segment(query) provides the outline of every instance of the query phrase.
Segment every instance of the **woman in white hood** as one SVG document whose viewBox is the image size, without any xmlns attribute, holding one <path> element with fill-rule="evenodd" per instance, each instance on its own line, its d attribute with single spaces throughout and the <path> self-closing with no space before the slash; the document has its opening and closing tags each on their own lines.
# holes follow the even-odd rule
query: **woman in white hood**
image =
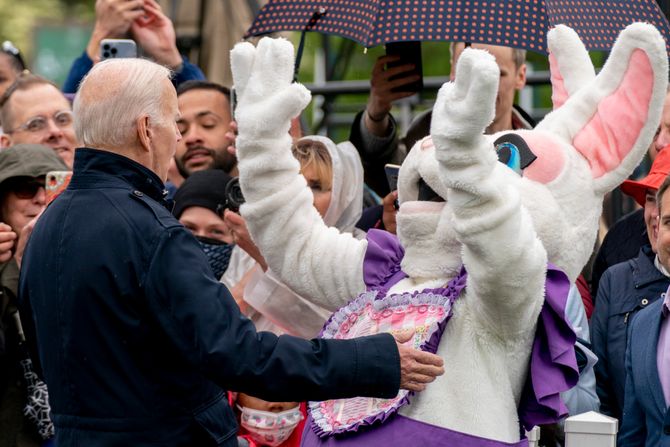
<svg viewBox="0 0 670 447">
<path fill-rule="evenodd" d="M 324 308 L 309 302 L 283 284 L 267 266 L 261 254 L 250 238 L 243 218 L 226 209 L 225 220 L 232 229 L 238 245 L 233 252 L 229 268 L 221 279 L 231 290 L 245 313 L 254 321 L 258 330 L 264 330 L 276 333 L 285 333 L 306 338 L 316 337 L 333 310 Z M 354 227 L 362 214 L 363 180 L 363 169 L 358 153 L 352 144 L 347 142 L 337 145 L 327 138 L 320 136 L 308 136 L 297 140 L 292 148 L 293 155 L 300 162 L 301 172 L 313 194 L 315 207 L 328 226 L 336 228 L 340 232 L 347 232 L 363 236 L 362 232 Z M 287 215 L 297 211 L 286 208 Z M 276 225 L 281 225 L 282 219 L 277 219 Z"/>
</svg>

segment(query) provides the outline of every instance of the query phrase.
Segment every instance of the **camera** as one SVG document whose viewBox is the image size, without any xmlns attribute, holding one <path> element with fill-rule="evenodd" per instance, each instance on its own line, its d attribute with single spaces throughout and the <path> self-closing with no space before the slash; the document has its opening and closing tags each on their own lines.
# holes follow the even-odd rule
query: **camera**
<svg viewBox="0 0 670 447">
<path fill-rule="evenodd" d="M 226 185 L 224 193 L 225 194 L 226 202 L 225 207 L 234 212 L 238 212 L 241 205 L 245 203 L 245 199 L 242 192 L 239 181 L 239 177 L 233 177 Z"/>
</svg>

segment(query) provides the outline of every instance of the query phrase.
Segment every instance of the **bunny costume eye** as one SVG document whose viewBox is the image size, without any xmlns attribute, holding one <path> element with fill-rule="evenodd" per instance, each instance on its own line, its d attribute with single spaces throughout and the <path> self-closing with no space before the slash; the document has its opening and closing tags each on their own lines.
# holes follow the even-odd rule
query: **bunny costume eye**
<svg viewBox="0 0 670 447">
<path fill-rule="evenodd" d="M 537 156 L 532 152 L 524 139 L 517 134 L 509 133 L 502 136 L 495 140 L 494 144 L 498 157 L 499 161 L 507 166 L 519 175 L 523 176 L 523 170 L 536 160 Z"/>
</svg>

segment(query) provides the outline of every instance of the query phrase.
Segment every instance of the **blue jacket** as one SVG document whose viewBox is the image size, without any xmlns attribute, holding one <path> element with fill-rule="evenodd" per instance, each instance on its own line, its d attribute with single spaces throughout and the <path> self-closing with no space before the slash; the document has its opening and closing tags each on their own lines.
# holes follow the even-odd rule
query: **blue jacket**
<svg viewBox="0 0 670 447">
<path fill-rule="evenodd" d="M 394 339 L 388 334 L 352 340 L 307 340 L 257 331 L 241 313 L 225 286 L 218 282 L 195 238 L 171 214 L 163 197 L 163 184 L 154 173 L 131 160 L 109 152 L 81 148 L 76 151 L 73 177 L 67 190 L 47 208 L 34 229 L 24 256 L 19 285 L 21 312 L 28 337 L 37 341 L 42 371 L 49 389 L 58 446 L 154 446 L 205 445 L 236 446 L 236 422 L 222 389 L 244 392 L 267 400 L 284 401 L 320 400 L 355 395 L 390 397 L 397 395 L 400 377 L 398 353 Z"/>
<path fill-rule="evenodd" d="M 666 404 L 658 373 L 657 362 L 657 349 L 662 313 L 662 301 L 658 300 L 647 308 L 642 311 L 633 319 L 629 332 L 629 344 L 626 354 L 626 372 L 625 403 L 623 415 L 623 422 L 619 434 L 618 447 L 670 447 L 670 412 Z"/>
<path fill-rule="evenodd" d="M 653 264 L 654 256 L 650 246 L 646 245 L 639 252 L 637 257 L 615 265 L 606 270 L 601 279 L 594 311 L 591 318 L 591 337 L 592 349 L 598 358 L 595 368 L 598 397 L 601 403 L 600 412 L 621 420 L 623 408 L 625 380 L 625 356 L 627 341 L 627 328 L 633 316 L 639 311 L 658 299 L 670 284 L 670 280 L 661 273 Z"/>
<path fill-rule="evenodd" d="M 79 85 L 84 76 L 89 72 L 93 65 L 93 62 L 85 51 L 82 55 L 73 61 L 70 70 L 62 88 L 63 93 L 76 93 Z M 184 82 L 190 80 L 204 80 L 205 76 L 199 67 L 189 62 L 186 58 L 182 56 L 183 60 L 183 64 L 181 70 L 175 73 L 172 81 L 175 87 Z"/>
</svg>

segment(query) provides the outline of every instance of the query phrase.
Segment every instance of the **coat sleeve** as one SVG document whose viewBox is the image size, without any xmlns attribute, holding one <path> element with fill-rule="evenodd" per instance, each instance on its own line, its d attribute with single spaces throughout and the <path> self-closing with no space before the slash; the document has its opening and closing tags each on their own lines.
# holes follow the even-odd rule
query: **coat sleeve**
<svg viewBox="0 0 670 447">
<path fill-rule="evenodd" d="M 596 303 L 595 307 L 591 320 L 591 334 L 592 348 L 598 359 L 594 369 L 596 377 L 596 389 L 600 403 L 600 412 L 613 417 L 617 417 L 618 413 L 618 406 L 613 387 L 607 359 L 608 345 L 608 325 L 610 310 L 611 276 L 611 272 L 605 272 L 600 281 L 598 288 Z"/>
<path fill-rule="evenodd" d="M 76 93 L 80 82 L 83 78 L 93 66 L 93 62 L 87 54 L 85 50 L 80 57 L 74 60 L 71 66 L 66 79 L 61 90 L 65 93 Z"/>
<path fill-rule="evenodd" d="M 632 371 L 633 367 L 632 350 L 633 338 L 635 335 L 635 327 L 638 319 L 634 319 L 629 328 L 628 343 L 626 354 L 625 366 L 626 370 L 626 378 L 622 424 L 619 434 L 617 446 L 622 447 L 635 447 L 645 445 L 645 440 L 647 435 L 646 422 L 644 411 L 639 400 L 639 396 L 636 390 L 636 380 Z"/>
<path fill-rule="evenodd" d="M 383 137 L 379 137 L 369 132 L 364 123 L 364 111 L 357 114 L 352 124 L 349 139 L 359 152 L 364 169 L 364 182 L 378 194 L 383 197 L 390 192 L 384 168 L 385 164 L 392 162 L 398 149 L 397 125 L 393 116 L 389 114 L 389 125 L 388 134 Z"/>
<path fill-rule="evenodd" d="M 213 277 L 204 254 L 190 234 L 183 227 L 165 230 L 153 252 L 144 283 L 148 303 L 169 340 L 183 356 L 185 360 L 223 388 L 251 394 L 270 401 L 322 400 L 352 396 L 375 396 L 388 398 L 397 395 L 400 381 L 399 357 L 394 338 L 388 334 L 349 340 L 308 340 L 256 331 L 252 322 L 243 316 L 226 288 Z"/>
<path fill-rule="evenodd" d="M 76 93 L 80 82 L 93 66 L 93 62 L 85 51 L 82 55 L 73 61 L 62 89 L 63 93 Z M 183 65 L 179 71 L 175 73 L 172 81 L 176 88 L 180 84 L 189 80 L 204 80 L 205 76 L 199 67 L 194 64 L 190 63 L 186 57 L 182 56 Z"/>
</svg>

